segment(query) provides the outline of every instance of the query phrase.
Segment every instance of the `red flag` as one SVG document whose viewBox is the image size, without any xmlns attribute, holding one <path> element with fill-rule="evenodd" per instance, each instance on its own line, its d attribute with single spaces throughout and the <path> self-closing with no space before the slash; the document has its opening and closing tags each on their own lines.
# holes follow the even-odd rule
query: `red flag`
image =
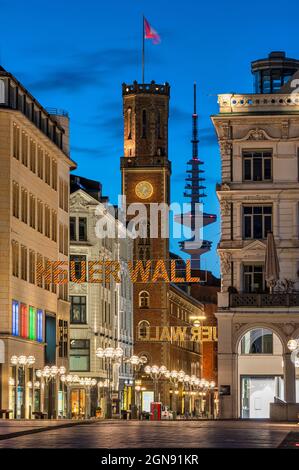
<svg viewBox="0 0 299 470">
<path fill-rule="evenodd" d="M 158 33 L 152 28 L 150 24 L 147 20 L 148 19 L 144 18 L 144 25 L 145 35 L 145 39 L 152 39 L 153 44 L 159 44 L 161 41 L 161 39 Z"/>
</svg>

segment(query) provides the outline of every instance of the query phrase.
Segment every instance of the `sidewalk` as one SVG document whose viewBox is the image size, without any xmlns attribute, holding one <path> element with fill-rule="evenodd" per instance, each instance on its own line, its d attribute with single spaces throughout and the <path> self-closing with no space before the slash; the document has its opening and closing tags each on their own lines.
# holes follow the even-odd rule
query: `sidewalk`
<svg viewBox="0 0 299 470">
<path fill-rule="evenodd" d="M 66 419 L 36 420 L 8 420 L 0 419 L 0 440 L 9 437 L 19 436 L 33 433 L 42 432 L 51 429 L 65 428 L 74 426 L 82 424 L 90 424 L 95 422 L 95 419 L 77 420 Z"/>
</svg>

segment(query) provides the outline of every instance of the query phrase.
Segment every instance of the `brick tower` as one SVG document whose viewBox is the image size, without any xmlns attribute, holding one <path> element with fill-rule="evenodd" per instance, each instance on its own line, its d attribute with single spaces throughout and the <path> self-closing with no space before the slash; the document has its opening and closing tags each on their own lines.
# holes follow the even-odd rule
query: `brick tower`
<svg viewBox="0 0 299 470">
<path fill-rule="evenodd" d="M 154 203 L 169 203 L 169 188 L 171 165 L 168 159 L 168 124 L 170 88 L 168 84 L 158 86 L 154 81 L 149 84 L 139 84 L 135 82 L 131 85 L 123 85 L 124 141 L 124 155 L 121 159 L 122 183 L 122 194 L 126 196 L 128 205 L 132 203 L 145 203 L 149 212 L 149 204 Z M 145 354 L 149 364 L 164 365 L 169 367 L 169 355 L 167 343 L 150 343 L 140 340 L 140 336 L 153 326 L 169 325 L 168 312 L 168 284 L 163 282 L 151 283 L 136 282 L 134 286 L 134 325 L 135 347 L 134 354 Z M 169 242 L 167 238 L 156 238 L 152 239 L 148 236 L 147 238 L 137 238 L 135 242 L 134 255 L 134 261 L 141 260 L 169 260 Z M 150 227 L 148 223 L 147 232 L 149 236 Z"/>
</svg>

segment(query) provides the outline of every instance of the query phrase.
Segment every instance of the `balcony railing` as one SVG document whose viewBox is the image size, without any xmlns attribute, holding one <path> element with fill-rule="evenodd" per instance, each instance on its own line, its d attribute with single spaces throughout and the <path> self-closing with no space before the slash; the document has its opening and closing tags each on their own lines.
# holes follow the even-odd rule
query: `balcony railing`
<svg viewBox="0 0 299 470">
<path fill-rule="evenodd" d="M 230 294 L 230 307 L 250 307 L 254 308 L 273 307 L 290 307 L 299 306 L 299 292 L 295 292 L 291 293 L 236 293 Z"/>
</svg>

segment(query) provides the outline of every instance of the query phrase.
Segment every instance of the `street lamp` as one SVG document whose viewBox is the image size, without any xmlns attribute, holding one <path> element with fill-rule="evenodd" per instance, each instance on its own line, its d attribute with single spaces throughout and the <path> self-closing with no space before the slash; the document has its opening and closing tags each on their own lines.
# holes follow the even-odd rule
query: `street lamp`
<svg viewBox="0 0 299 470">
<path fill-rule="evenodd" d="M 144 368 L 145 373 L 150 376 L 153 381 L 154 385 L 154 400 L 155 402 L 159 401 L 158 387 L 158 383 L 161 378 L 162 380 L 164 376 L 167 375 L 168 369 L 164 366 L 158 367 L 157 365 L 149 366 L 149 365 Z"/>
<path fill-rule="evenodd" d="M 11 364 L 15 367 L 15 384 L 17 389 L 21 390 L 22 395 L 22 401 L 21 406 L 19 411 L 17 408 L 17 395 L 15 392 L 14 403 L 14 414 L 15 418 L 25 418 L 26 389 L 26 368 L 30 369 L 34 365 L 36 360 L 33 355 L 28 356 L 24 355 L 13 355 L 10 360 Z M 29 417 L 31 417 L 31 413 L 32 409 L 30 407 L 29 412 Z M 21 371 L 21 374 L 18 372 Z"/>
<path fill-rule="evenodd" d="M 42 379 L 46 386 L 47 393 L 46 398 L 47 406 L 46 406 L 49 418 L 56 418 L 55 401 L 55 394 L 53 390 L 54 386 L 57 376 L 61 381 L 61 377 L 63 377 L 66 372 L 66 368 L 63 366 L 58 367 L 54 365 L 50 366 L 46 365 L 43 369 L 36 371 L 36 376 Z"/>
<path fill-rule="evenodd" d="M 138 418 L 138 405 L 136 404 L 135 395 L 135 391 L 137 391 L 136 387 L 134 387 L 136 379 L 141 369 L 147 362 L 147 358 L 144 356 L 132 355 L 131 357 L 125 360 L 126 362 L 132 366 L 133 370 L 133 384 L 132 388 L 133 394 L 132 392 L 131 413 L 131 418 L 134 419 Z"/>
<path fill-rule="evenodd" d="M 123 349 L 119 347 L 115 348 L 111 347 L 108 347 L 104 349 L 99 347 L 96 351 L 96 355 L 97 357 L 106 361 L 107 377 L 108 384 L 107 391 L 106 415 L 107 418 L 110 419 L 112 418 L 112 391 L 111 386 L 113 383 L 113 365 L 120 363 L 123 357 L 124 353 Z"/>
</svg>

